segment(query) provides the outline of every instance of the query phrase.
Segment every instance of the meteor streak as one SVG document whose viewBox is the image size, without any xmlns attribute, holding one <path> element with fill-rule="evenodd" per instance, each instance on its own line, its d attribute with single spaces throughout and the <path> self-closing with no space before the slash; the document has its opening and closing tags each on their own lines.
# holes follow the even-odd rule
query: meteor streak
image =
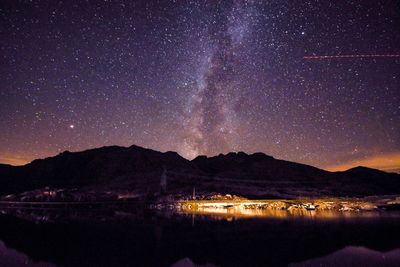
<svg viewBox="0 0 400 267">
<path fill-rule="evenodd" d="M 313 56 L 304 56 L 303 59 L 328 59 L 347 58 L 393 58 L 400 57 L 400 54 L 361 54 L 357 55 L 331 55 Z"/>
</svg>

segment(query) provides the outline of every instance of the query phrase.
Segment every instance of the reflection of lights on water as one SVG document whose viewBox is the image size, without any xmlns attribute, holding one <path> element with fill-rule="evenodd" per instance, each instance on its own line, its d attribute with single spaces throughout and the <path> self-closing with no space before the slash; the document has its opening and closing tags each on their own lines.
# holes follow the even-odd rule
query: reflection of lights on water
<svg viewBox="0 0 400 267">
<path fill-rule="evenodd" d="M 179 212 L 186 214 L 211 215 L 218 215 L 222 217 L 226 217 L 226 219 L 234 217 L 235 218 L 249 218 L 253 217 L 276 218 L 285 218 L 300 217 L 313 218 L 324 219 L 347 218 L 364 218 L 375 217 L 377 214 L 377 212 L 351 212 L 327 211 L 320 211 L 299 209 L 289 210 L 263 209 L 244 209 L 236 207 L 224 208 L 206 207 L 195 209 L 186 209 L 182 208 Z"/>
<path fill-rule="evenodd" d="M 281 218 L 285 218 L 293 216 L 306 216 L 311 217 L 315 216 L 316 211 L 300 210 L 294 211 L 271 209 L 249 209 L 238 207 L 231 207 L 227 208 L 206 206 L 207 207 L 202 207 L 195 209 L 188 209 L 182 208 L 181 211 L 185 213 L 204 215 L 223 215 L 221 216 L 227 215 L 240 218 L 241 217 L 268 217 Z"/>
<path fill-rule="evenodd" d="M 377 216 L 379 213 L 376 211 L 340 211 L 333 209 L 316 210 L 314 205 L 310 205 L 310 203 L 295 204 L 292 201 L 290 205 L 282 205 L 285 202 L 275 201 L 245 201 L 241 202 L 237 201 L 229 202 L 215 202 L 200 201 L 196 202 L 190 202 L 190 204 L 180 206 L 179 212 L 185 214 L 194 214 L 207 216 L 218 217 L 222 219 L 231 220 L 234 218 L 250 218 L 254 217 L 275 218 L 290 218 L 299 217 L 323 219 L 348 218 L 368 218 Z M 325 201 L 324 204 L 331 204 L 334 202 Z M 349 202 L 340 202 L 344 204 L 349 204 Z M 312 207 L 312 209 L 307 209 L 308 207 Z"/>
</svg>

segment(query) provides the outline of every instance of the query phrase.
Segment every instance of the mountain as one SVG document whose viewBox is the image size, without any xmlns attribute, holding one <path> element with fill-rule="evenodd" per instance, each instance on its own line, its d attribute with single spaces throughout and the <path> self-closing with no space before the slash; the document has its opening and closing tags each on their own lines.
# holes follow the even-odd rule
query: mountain
<svg viewBox="0 0 400 267">
<path fill-rule="evenodd" d="M 158 184 L 160 176 L 166 166 L 170 169 L 177 172 L 182 172 L 193 171 L 194 168 L 191 163 L 174 152 L 168 152 L 164 153 L 136 146 L 126 147 L 111 146 L 87 150 L 80 152 L 72 152 L 66 151 L 54 157 L 35 160 L 28 164 L 23 166 L 14 167 L 10 170 L 7 166 L 0 167 L 0 194 L 19 192 L 38 188 L 48 186 L 61 188 L 65 187 L 70 188 L 78 187 L 99 186 L 109 190 L 125 188 L 131 188 L 143 190 L 154 187 L 153 183 Z"/>
<path fill-rule="evenodd" d="M 400 193 L 400 174 L 388 173 L 379 170 L 363 167 L 356 167 L 343 172 L 330 172 L 311 166 L 283 160 L 276 159 L 262 153 L 247 154 L 242 152 L 230 153 L 213 157 L 200 156 L 191 161 L 202 171 L 213 177 L 218 181 L 222 182 L 229 185 L 226 191 L 248 196 L 270 197 L 333 196 L 363 196 L 374 195 L 395 194 Z"/>
<path fill-rule="evenodd" d="M 302 164 L 281 160 L 274 159 L 273 157 L 261 153 L 247 154 L 243 152 L 234 153 L 232 152 L 225 155 L 221 154 L 217 156 L 213 157 L 200 156 L 194 159 L 192 163 L 206 173 L 214 176 L 234 178 L 236 179 L 253 180 L 262 181 L 266 180 L 271 181 L 302 180 L 312 180 L 319 179 L 326 176 L 326 171 L 310 166 Z"/>
<path fill-rule="evenodd" d="M 171 195 L 190 195 L 195 187 L 198 194 L 206 194 L 214 192 L 236 194 L 253 198 L 270 197 L 331 196 L 359 196 L 393 194 L 400 194 L 400 175 L 362 167 L 358 167 L 342 172 L 330 172 L 307 165 L 276 159 L 262 153 L 247 154 L 243 152 L 223 154 L 213 157 L 200 156 L 190 161 L 182 157 L 175 152 L 160 152 L 136 146 L 127 147 L 111 146 L 87 150 L 80 152 L 64 152 L 54 157 L 36 160 L 26 165 L 17 167 L 0 164 L 0 195 L 11 194 L 48 187 L 74 189 L 89 192 L 98 191 L 105 192 L 130 193 L 138 196 L 153 195 L 160 193 L 160 182 L 163 178 L 166 184 L 163 189 Z"/>
</svg>

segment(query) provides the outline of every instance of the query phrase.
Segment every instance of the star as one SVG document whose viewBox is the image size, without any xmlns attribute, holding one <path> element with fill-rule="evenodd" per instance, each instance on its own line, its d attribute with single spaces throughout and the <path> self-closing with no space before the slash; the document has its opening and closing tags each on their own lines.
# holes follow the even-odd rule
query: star
<svg viewBox="0 0 400 267">
<path fill-rule="evenodd" d="M 28 161 L 57 154 L 61 150 L 77 151 L 108 145 L 130 146 L 134 144 L 162 151 L 176 151 L 185 158 L 192 158 L 204 154 L 211 156 L 232 151 L 263 152 L 275 157 L 325 168 L 340 163 L 353 162 L 361 158 L 400 153 L 399 62 L 400 27 L 398 13 L 389 11 L 385 1 L 375 1 L 362 5 L 354 1 L 336 1 L 334 6 L 328 1 L 301 1 L 291 4 L 286 1 L 167 1 L 137 0 L 120 5 L 114 1 L 88 2 L 84 9 L 70 1 L 36 1 L 32 6 L 18 0 L 4 7 L 0 29 L 3 35 L 0 43 L 2 70 L 0 77 L 0 159 L 19 154 Z M 306 60 L 303 56 L 342 55 L 329 58 Z M 347 56 L 373 54 L 380 57 L 351 57 Z"/>
</svg>

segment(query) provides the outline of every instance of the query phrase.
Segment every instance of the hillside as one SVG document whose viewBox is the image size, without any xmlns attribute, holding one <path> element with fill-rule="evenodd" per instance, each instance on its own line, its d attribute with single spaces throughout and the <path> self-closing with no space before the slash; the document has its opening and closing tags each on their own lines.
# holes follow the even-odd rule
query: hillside
<svg viewBox="0 0 400 267">
<path fill-rule="evenodd" d="M 273 197 L 336 196 L 360 196 L 394 194 L 400 193 L 400 175 L 362 167 L 353 168 L 344 172 L 330 172 L 307 165 L 276 159 L 262 153 L 247 154 L 242 152 L 236 153 L 230 153 L 213 157 L 200 156 L 191 161 L 185 159 L 174 152 L 160 152 L 136 146 L 127 147 L 109 146 L 78 152 L 64 152 L 54 157 L 35 160 L 27 165 L 16 167 L 5 165 L 0 165 L 0 195 L 12 194 L 46 187 L 105 192 L 130 193 L 140 196 L 157 195 L 160 191 L 161 176 L 166 178 L 166 192 L 172 195 L 190 195 L 194 187 L 199 194 L 205 194 L 214 192 L 235 194 L 250 197 Z"/>
</svg>

